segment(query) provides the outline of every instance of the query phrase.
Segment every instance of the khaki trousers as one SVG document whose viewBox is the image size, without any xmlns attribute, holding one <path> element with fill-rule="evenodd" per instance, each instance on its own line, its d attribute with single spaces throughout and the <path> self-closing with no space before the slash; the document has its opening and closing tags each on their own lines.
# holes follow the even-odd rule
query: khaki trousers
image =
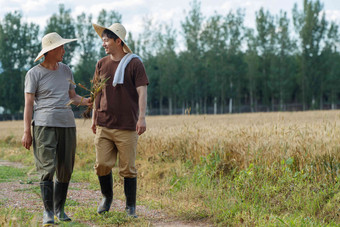
<svg viewBox="0 0 340 227">
<path fill-rule="evenodd" d="M 33 126 L 33 147 L 35 159 L 36 166 L 37 170 L 41 176 L 41 181 L 53 181 L 54 173 L 56 173 L 56 180 L 61 183 L 67 183 L 70 181 L 74 166 L 76 146 L 76 128 L 74 127 L 67 128 L 55 127 L 37 126 Z"/>
<path fill-rule="evenodd" d="M 114 166 L 117 160 L 117 154 L 118 156 L 119 174 L 123 177 L 128 178 L 132 178 L 137 177 L 137 171 L 135 166 L 136 152 L 137 143 L 138 139 L 138 135 L 136 131 L 122 130 L 114 129 L 110 129 L 105 127 L 97 126 L 94 142 L 96 150 L 96 162 L 94 167 L 97 175 L 100 176 L 104 176 L 109 174 Z"/>
</svg>

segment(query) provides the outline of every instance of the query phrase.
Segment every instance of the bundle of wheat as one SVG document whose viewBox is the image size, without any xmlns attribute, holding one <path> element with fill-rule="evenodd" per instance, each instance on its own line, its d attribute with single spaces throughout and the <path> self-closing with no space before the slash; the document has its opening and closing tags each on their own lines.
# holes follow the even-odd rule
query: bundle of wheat
<svg viewBox="0 0 340 227">
<path fill-rule="evenodd" d="M 94 104 L 94 101 L 97 96 L 102 90 L 106 85 L 106 83 L 109 79 L 111 77 L 105 77 L 105 75 L 95 75 L 93 80 L 91 80 L 91 88 L 89 89 L 80 83 L 77 84 L 75 83 L 71 80 L 69 80 L 70 83 L 74 85 L 77 85 L 82 88 L 89 92 L 90 92 L 90 94 L 85 96 L 91 97 L 90 98 L 91 102 L 93 102 L 93 104 L 92 106 L 88 106 L 84 112 L 82 113 L 82 117 L 86 119 L 90 118 L 91 116 L 91 112 L 93 108 Z M 72 104 L 72 99 L 68 104 L 68 105 Z M 83 96 L 81 101 L 82 101 L 84 97 Z"/>
</svg>

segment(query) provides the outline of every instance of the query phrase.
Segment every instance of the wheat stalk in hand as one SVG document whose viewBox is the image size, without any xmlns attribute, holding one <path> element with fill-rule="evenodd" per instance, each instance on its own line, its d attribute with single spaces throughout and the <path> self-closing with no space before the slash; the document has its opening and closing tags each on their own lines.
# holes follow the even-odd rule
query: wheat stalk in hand
<svg viewBox="0 0 340 227">
<path fill-rule="evenodd" d="M 78 85 L 80 87 L 84 89 L 90 93 L 88 96 L 90 97 L 90 102 L 94 103 L 94 101 L 97 96 L 102 90 L 106 85 L 107 79 L 108 81 L 110 77 L 105 78 L 105 75 L 97 75 L 97 73 L 92 81 L 91 79 L 91 88 L 89 89 L 80 83 L 77 84 L 75 83 L 71 80 L 69 80 L 70 83 L 74 85 Z M 88 106 L 86 110 L 82 113 L 82 118 L 83 116 L 86 120 L 87 119 L 91 117 L 91 112 L 93 108 L 93 104 L 92 106 Z M 71 101 L 67 104 L 69 105 L 73 102 Z M 85 98 L 84 97 L 80 97 L 82 98 L 81 101 Z"/>
</svg>

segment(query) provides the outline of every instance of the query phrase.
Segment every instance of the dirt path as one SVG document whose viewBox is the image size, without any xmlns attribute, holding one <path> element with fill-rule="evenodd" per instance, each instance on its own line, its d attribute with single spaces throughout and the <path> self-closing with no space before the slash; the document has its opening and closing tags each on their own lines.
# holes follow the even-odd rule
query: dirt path
<svg viewBox="0 0 340 227">
<path fill-rule="evenodd" d="M 5 182 L 0 184 L 0 198 L 1 206 L 5 207 L 22 208 L 26 209 L 29 212 L 42 212 L 43 208 L 40 195 L 39 184 L 38 182 L 29 183 L 25 182 Z M 137 205 L 137 212 L 139 216 L 144 218 L 150 222 L 152 226 L 161 227 L 171 227 L 178 226 L 182 227 L 201 226 L 210 226 L 205 223 L 195 222 L 185 222 L 177 220 L 174 220 L 165 213 L 161 211 L 148 209 L 147 206 Z M 97 205 L 101 199 L 101 194 L 99 190 L 96 191 L 89 189 L 89 183 L 72 183 L 71 181 L 69 188 L 68 199 L 75 201 L 75 202 L 87 207 L 97 207 Z M 123 201 L 119 200 L 114 200 L 111 209 L 121 212 L 124 212 L 125 205 Z M 0 165 L 5 165 L 19 168 L 24 166 L 18 163 L 0 161 Z M 90 226 L 96 225 L 90 221 L 74 220 L 77 222 L 87 224 Z M 68 212 L 71 217 L 72 217 L 72 213 Z"/>
</svg>

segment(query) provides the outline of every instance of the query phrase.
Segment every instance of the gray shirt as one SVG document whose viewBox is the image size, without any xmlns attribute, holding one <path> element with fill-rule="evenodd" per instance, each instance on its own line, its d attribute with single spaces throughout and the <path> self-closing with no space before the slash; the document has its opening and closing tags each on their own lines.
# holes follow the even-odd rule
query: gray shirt
<svg viewBox="0 0 340 227">
<path fill-rule="evenodd" d="M 67 105 L 70 101 L 69 94 L 69 90 L 75 89 L 75 85 L 71 84 L 69 80 L 74 81 L 73 75 L 69 67 L 62 63 L 58 63 L 58 70 L 50 70 L 44 67 L 39 64 L 35 66 L 27 72 L 25 80 L 25 93 L 30 93 L 35 94 L 34 109 L 34 117 L 33 115 L 34 124 L 38 126 L 61 127 L 75 127 L 74 115 L 71 107 Z"/>
</svg>

